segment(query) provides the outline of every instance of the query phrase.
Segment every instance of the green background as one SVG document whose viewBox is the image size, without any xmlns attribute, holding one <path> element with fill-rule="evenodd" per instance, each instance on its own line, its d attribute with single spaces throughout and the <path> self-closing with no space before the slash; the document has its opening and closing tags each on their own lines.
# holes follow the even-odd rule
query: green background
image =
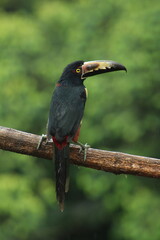
<svg viewBox="0 0 160 240">
<path fill-rule="evenodd" d="M 76 0 L 61 1 L 37 0 L 0 0 L 0 125 L 38 134 L 44 133 L 47 120 L 50 101 L 54 86 L 65 66 L 69 63 L 76 60 L 86 60 L 109 59 L 125 64 L 129 73 L 117 72 L 99 75 L 86 80 L 85 84 L 89 92 L 89 96 L 86 106 L 80 140 L 89 143 L 92 147 L 141 155 L 160 158 L 160 81 L 159 74 L 160 26 L 160 0 L 136 0 L 132 1 L 124 0 L 114 1 Z M 117 175 L 75 166 L 71 166 L 70 173 L 71 179 L 70 190 L 67 194 L 64 213 L 60 213 L 55 197 L 52 162 L 8 152 L 0 151 L 0 240 L 42 240 L 46 239 L 71 240 L 105 239 L 116 240 L 160 240 L 160 184 L 159 180 L 133 176 Z"/>
</svg>

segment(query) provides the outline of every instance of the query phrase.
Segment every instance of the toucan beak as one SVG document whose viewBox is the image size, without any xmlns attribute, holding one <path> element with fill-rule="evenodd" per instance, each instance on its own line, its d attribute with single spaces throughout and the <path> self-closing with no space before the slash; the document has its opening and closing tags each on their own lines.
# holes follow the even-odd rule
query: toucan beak
<svg viewBox="0 0 160 240">
<path fill-rule="evenodd" d="M 84 62 L 84 64 L 82 66 L 82 79 L 83 79 L 90 76 L 97 75 L 103 73 L 115 71 L 125 70 L 127 73 L 127 71 L 126 67 L 121 64 L 118 63 L 110 60 L 95 60 L 97 61 L 92 61 Z"/>
</svg>

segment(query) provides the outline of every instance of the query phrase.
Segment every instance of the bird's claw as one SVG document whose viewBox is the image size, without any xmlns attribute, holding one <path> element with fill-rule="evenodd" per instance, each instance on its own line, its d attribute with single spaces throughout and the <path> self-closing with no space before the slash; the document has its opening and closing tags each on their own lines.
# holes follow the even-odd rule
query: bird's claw
<svg viewBox="0 0 160 240">
<path fill-rule="evenodd" d="M 40 149 L 43 142 L 44 140 L 46 145 L 47 143 L 47 135 L 43 134 L 42 134 L 40 139 L 38 143 L 37 149 Z"/>
<path fill-rule="evenodd" d="M 80 147 L 79 153 L 81 153 L 83 150 L 84 154 L 84 162 L 86 160 L 88 148 L 91 148 L 89 147 L 91 146 L 86 143 L 85 145 L 81 144 L 79 145 Z"/>
</svg>

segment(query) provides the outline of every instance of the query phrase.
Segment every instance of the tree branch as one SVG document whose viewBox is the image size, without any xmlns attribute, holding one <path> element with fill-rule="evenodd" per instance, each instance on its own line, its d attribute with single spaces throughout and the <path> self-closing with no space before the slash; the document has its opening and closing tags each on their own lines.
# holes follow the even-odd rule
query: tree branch
<svg viewBox="0 0 160 240">
<path fill-rule="evenodd" d="M 127 154 L 123 153 L 100 150 L 89 148 L 87 154 L 87 158 L 85 162 L 83 159 L 83 153 L 79 153 L 79 147 L 75 146 L 76 145 L 71 145 L 70 152 L 70 159 L 71 163 L 82 166 L 110 172 L 117 174 L 123 174 L 121 173 L 143 176 L 156 178 L 160 178 L 160 160 L 158 159 L 146 157 Z M 0 149 L 28 155 L 31 155 L 36 157 L 48 159 L 52 159 L 53 149 L 53 145 L 54 144 L 50 143 L 46 145 L 43 142 L 41 149 L 37 151 L 37 146 L 40 139 L 40 136 L 33 134 L 24 132 L 9 128 L 4 127 L 0 127 Z"/>
</svg>

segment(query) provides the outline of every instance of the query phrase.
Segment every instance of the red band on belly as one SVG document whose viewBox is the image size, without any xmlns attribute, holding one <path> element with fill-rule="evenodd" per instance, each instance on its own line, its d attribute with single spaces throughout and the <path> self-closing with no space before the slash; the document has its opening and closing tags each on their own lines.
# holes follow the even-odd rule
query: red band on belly
<svg viewBox="0 0 160 240">
<path fill-rule="evenodd" d="M 67 144 L 67 142 L 68 136 L 65 136 L 64 140 L 62 142 L 58 142 L 56 138 L 53 136 L 52 137 L 53 141 L 56 147 L 60 150 L 64 148 Z"/>
</svg>

